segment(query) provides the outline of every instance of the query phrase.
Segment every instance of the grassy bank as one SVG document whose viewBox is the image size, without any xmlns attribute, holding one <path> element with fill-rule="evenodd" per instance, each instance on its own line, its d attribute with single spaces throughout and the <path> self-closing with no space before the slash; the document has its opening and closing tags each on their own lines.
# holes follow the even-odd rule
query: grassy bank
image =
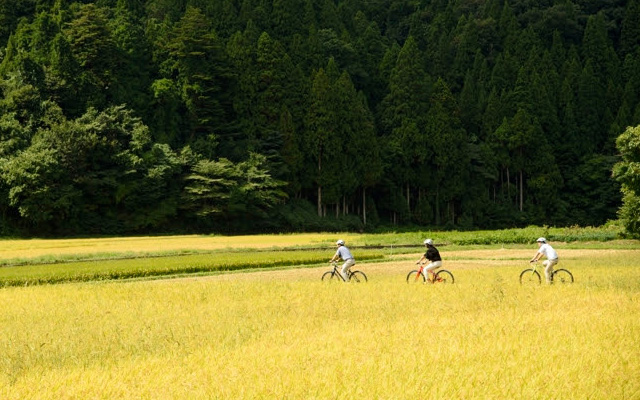
<svg viewBox="0 0 640 400">
<path fill-rule="evenodd" d="M 265 269 L 289 266 L 309 265 L 326 263 L 333 253 L 326 251 L 274 251 L 248 252 L 220 252 L 205 254 L 159 257 L 143 257 L 137 258 L 64 263 L 6 266 L 0 268 L 0 286 L 22 286 L 71 282 L 80 282 L 117 279 L 124 279 L 179 275 L 180 274 L 209 273 L 248 269 Z M 358 253 L 358 259 L 362 261 L 383 258 L 384 254 L 381 250 L 364 250 Z"/>
</svg>

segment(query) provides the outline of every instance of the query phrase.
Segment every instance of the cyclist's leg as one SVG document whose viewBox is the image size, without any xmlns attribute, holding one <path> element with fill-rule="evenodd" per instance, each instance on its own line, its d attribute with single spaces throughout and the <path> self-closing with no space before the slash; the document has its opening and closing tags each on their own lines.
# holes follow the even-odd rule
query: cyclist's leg
<svg viewBox="0 0 640 400">
<path fill-rule="evenodd" d="M 349 259 L 345 261 L 345 262 L 342 266 L 341 274 L 345 281 L 347 281 L 349 280 L 348 276 L 348 272 L 351 267 L 355 264 L 355 260 L 353 259 Z"/>
<path fill-rule="evenodd" d="M 435 277 L 435 272 L 434 270 L 441 267 L 442 265 L 442 261 L 435 261 L 430 263 L 424 268 L 428 273 L 428 278 L 432 283 Z"/>
<path fill-rule="evenodd" d="M 545 268 L 544 270 L 545 276 L 547 282 L 551 282 L 551 277 L 553 273 L 553 267 L 558 263 L 558 259 L 553 259 L 551 260 L 544 260 L 543 264 Z"/>
</svg>

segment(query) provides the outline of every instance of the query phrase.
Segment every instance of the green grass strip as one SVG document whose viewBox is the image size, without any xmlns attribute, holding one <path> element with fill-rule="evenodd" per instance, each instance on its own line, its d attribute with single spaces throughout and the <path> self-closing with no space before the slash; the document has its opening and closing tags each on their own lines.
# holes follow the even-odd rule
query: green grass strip
<svg viewBox="0 0 640 400">
<path fill-rule="evenodd" d="M 24 286 L 73 282 L 83 282 L 105 280 L 139 278 L 179 274 L 228 271 L 247 269 L 260 269 L 300 265 L 309 265 L 327 263 L 333 253 L 325 251 L 274 251 L 272 252 L 246 253 L 233 252 L 184 256 L 160 257 L 127 259 L 32 265 L 5 267 L 0 268 L 0 287 L 17 286 Z M 372 251 L 364 250 L 357 253 L 357 260 L 363 260 L 382 259 L 385 255 L 383 251 Z"/>
<path fill-rule="evenodd" d="M 583 242 L 587 241 L 604 242 L 622 238 L 620 228 L 612 225 L 601 227 L 566 227 L 560 228 L 543 226 L 543 227 L 532 226 L 524 228 L 518 228 L 499 230 L 455 231 L 420 230 L 408 232 L 400 232 L 369 234 L 354 238 L 350 241 L 351 246 L 360 245 L 382 245 L 386 246 L 414 244 L 421 245 L 425 238 L 431 238 L 439 245 L 459 245 L 463 246 L 476 245 L 515 244 L 534 244 L 536 239 L 541 236 L 552 242 Z"/>
</svg>

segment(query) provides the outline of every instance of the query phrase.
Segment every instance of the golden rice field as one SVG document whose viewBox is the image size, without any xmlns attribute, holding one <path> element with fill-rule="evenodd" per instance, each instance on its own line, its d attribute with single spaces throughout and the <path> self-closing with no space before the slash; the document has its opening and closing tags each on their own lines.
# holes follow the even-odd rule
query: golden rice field
<svg viewBox="0 0 640 400">
<path fill-rule="evenodd" d="M 0 399 L 491 399 L 640 399 L 640 251 L 637 245 L 624 249 L 580 249 L 557 246 L 562 266 L 571 270 L 577 281 L 571 286 L 520 287 L 517 277 L 535 251 L 535 246 L 506 249 L 497 246 L 451 251 L 441 248 L 446 267 L 457 277 L 455 286 L 408 285 L 403 281 L 420 254 L 397 255 L 382 263 L 360 263 L 355 267 L 366 272 L 370 280 L 367 284 L 322 284 L 319 277 L 328 267 L 252 272 L 152 281 L 83 283 L 0 288 Z"/>
<path fill-rule="evenodd" d="M 73 239 L 59 239 L 55 240 L 47 239 L 0 240 L 0 260 L 30 258 L 34 258 L 54 254 L 59 256 L 68 255 L 97 255 L 117 253 L 130 253 L 135 254 L 167 252 L 185 250 L 202 250 L 207 251 L 243 247 L 260 248 L 301 246 L 322 243 L 326 245 L 328 240 L 336 235 L 324 234 L 283 234 L 276 235 L 227 236 L 203 235 L 128 237 Z"/>
</svg>

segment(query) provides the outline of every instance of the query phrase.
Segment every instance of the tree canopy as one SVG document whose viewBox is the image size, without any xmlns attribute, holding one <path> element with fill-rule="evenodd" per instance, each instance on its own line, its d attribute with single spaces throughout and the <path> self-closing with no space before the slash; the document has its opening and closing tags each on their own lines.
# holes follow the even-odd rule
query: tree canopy
<svg viewBox="0 0 640 400">
<path fill-rule="evenodd" d="M 382 225 L 425 225 L 442 228 L 496 228 L 536 224 L 561 225 L 598 225 L 617 217 L 618 209 L 626 221 L 637 221 L 638 170 L 633 167 L 634 130 L 640 123 L 640 0 L 530 2 L 523 0 L 451 1 L 311 1 L 301 0 L 149 1 L 103 0 L 93 1 L 5 0 L 0 7 L 0 234 L 108 234 L 154 232 L 237 232 L 318 229 L 373 229 Z"/>
</svg>

